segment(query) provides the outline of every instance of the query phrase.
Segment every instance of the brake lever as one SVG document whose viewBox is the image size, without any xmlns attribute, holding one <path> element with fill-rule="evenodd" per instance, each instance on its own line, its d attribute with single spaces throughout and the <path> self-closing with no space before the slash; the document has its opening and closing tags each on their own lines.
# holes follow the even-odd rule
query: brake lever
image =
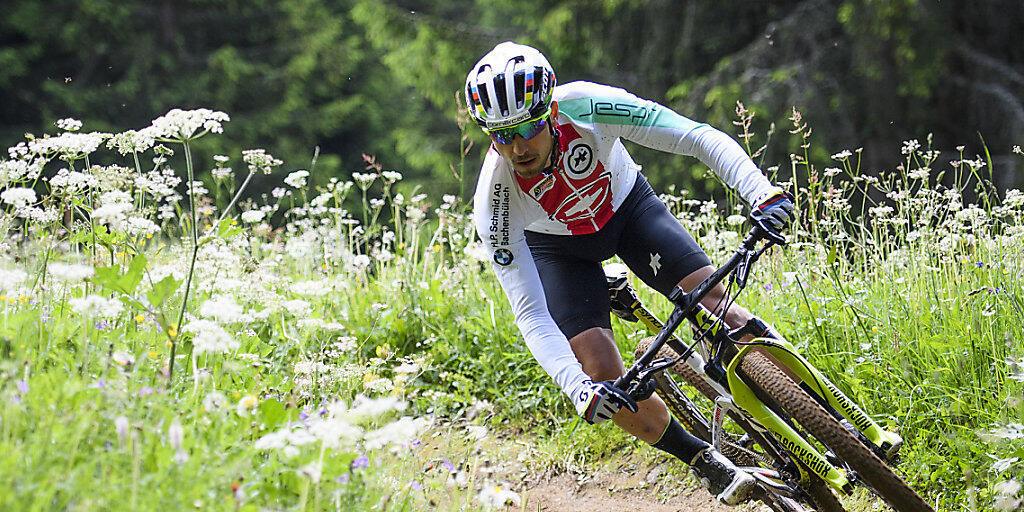
<svg viewBox="0 0 1024 512">
<path fill-rule="evenodd" d="M 661 358 L 652 362 L 651 365 L 639 372 L 635 380 L 630 386 L 627 392 L 630 397 L 639 402 L 650 398 L 654 391 L 654 386 L 652 382 L 649 386 L 648 381 L 653 378 L 653 375 L 666 369 L 674 365 L 679 359 L 665 358 Z"/>
</svg>

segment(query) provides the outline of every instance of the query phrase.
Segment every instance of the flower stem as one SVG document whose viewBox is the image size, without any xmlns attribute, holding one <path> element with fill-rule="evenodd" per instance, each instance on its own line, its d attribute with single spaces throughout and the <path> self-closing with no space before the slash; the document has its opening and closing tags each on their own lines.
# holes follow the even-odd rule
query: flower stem
<svg viewBox="0 0 1024 512">
<path fill-rule="evenodd" d="M 219 217 L 218 222 L 224 220 L 228 214 L 228 213 L 234 206 L 249 183 L 254 173 L 253 171 L 250 171 L 245 179 L 242 184 L 236 192 L 231 200 L 222 212 L 221 216 Z"/>
<path fill-rule="evenodd" d="M 177 323 L 174 327 L 177 333 L 171 340 L 171 348 L 168 375 L 169 382 L 173 382 L 173 374 L 177 341 L 181 331 L 183 318 L 187 306 L 198 250 L 198 228 L 196 208 L 196 198 L 193 184 L 194 178 L 193 165 L 188 140 L 182 142 L 186 159 L 186 164 L 188 180 L 188 190 L 190 198 L 190 207 L 192 223 L 192 234 L 193 248 L 190 260 L 190 265 L 186 280 L 186 285 Z"/>
</svg>

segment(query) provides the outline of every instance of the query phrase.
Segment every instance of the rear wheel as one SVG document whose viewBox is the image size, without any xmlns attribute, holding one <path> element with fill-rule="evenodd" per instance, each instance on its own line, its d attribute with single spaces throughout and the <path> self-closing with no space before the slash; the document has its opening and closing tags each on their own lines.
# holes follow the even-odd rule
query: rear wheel
<svg viewBox="0 0 1024 512">
<path fill-rule="evenodd" d="M 933 511 L 930 506 L 882 461 L 845 428 L 813 398 L 809 395 L 763 354 L 757 351 L 751 351 L 746 354 L 740 364 L 739 376 L 757 392 L 762 392 L 768 396 L 791 417 L 817 440 L 829 448 L 852 468 L 862 480 L 899 512 L 912 512 Z"/>
</svg>

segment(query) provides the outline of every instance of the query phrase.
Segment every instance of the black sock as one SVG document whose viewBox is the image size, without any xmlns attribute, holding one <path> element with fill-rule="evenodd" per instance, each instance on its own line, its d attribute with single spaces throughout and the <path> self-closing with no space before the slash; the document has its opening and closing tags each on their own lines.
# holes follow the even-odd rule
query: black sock
<svg viewBox="0 0 1024 512">
<path fill-rule="evenodd" d="M 651 446 L 675 456 L 687 464 L 690 464 L 699 452 L 710 445 L 709 444 L 689 433 L 675 418 L 671 418 L 669 424 L 660 439 Z"/>
</svg>

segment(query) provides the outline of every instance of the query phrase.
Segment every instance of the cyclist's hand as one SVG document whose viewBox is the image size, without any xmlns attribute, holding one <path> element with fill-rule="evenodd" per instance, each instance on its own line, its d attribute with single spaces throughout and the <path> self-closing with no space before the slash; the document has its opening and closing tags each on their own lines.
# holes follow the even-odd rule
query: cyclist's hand
<svg viewBox="0 0 1024 512">
<path fill-rule="evenodd" d="M 762 200 L 755 206 L 751 215 L 755 218 L 761 219 L 778 233 L 782 233 L 792 221 L 794 217 L 794 205 L 790 197 L 783 189 L 776 187 L 766 198 Z"/>
<path fill-rule="evenodd" d="M 613 385 L 613 381 L 604 381 L 595 383 L 589 380 L 585 380 L 574 397 L 574 404 L 579 414 L 589 423 L 598 424 L 608 420 L 624 406 L 633 412 L 638 412 L 638 404 L 624 392 Z"/>
</svg>

